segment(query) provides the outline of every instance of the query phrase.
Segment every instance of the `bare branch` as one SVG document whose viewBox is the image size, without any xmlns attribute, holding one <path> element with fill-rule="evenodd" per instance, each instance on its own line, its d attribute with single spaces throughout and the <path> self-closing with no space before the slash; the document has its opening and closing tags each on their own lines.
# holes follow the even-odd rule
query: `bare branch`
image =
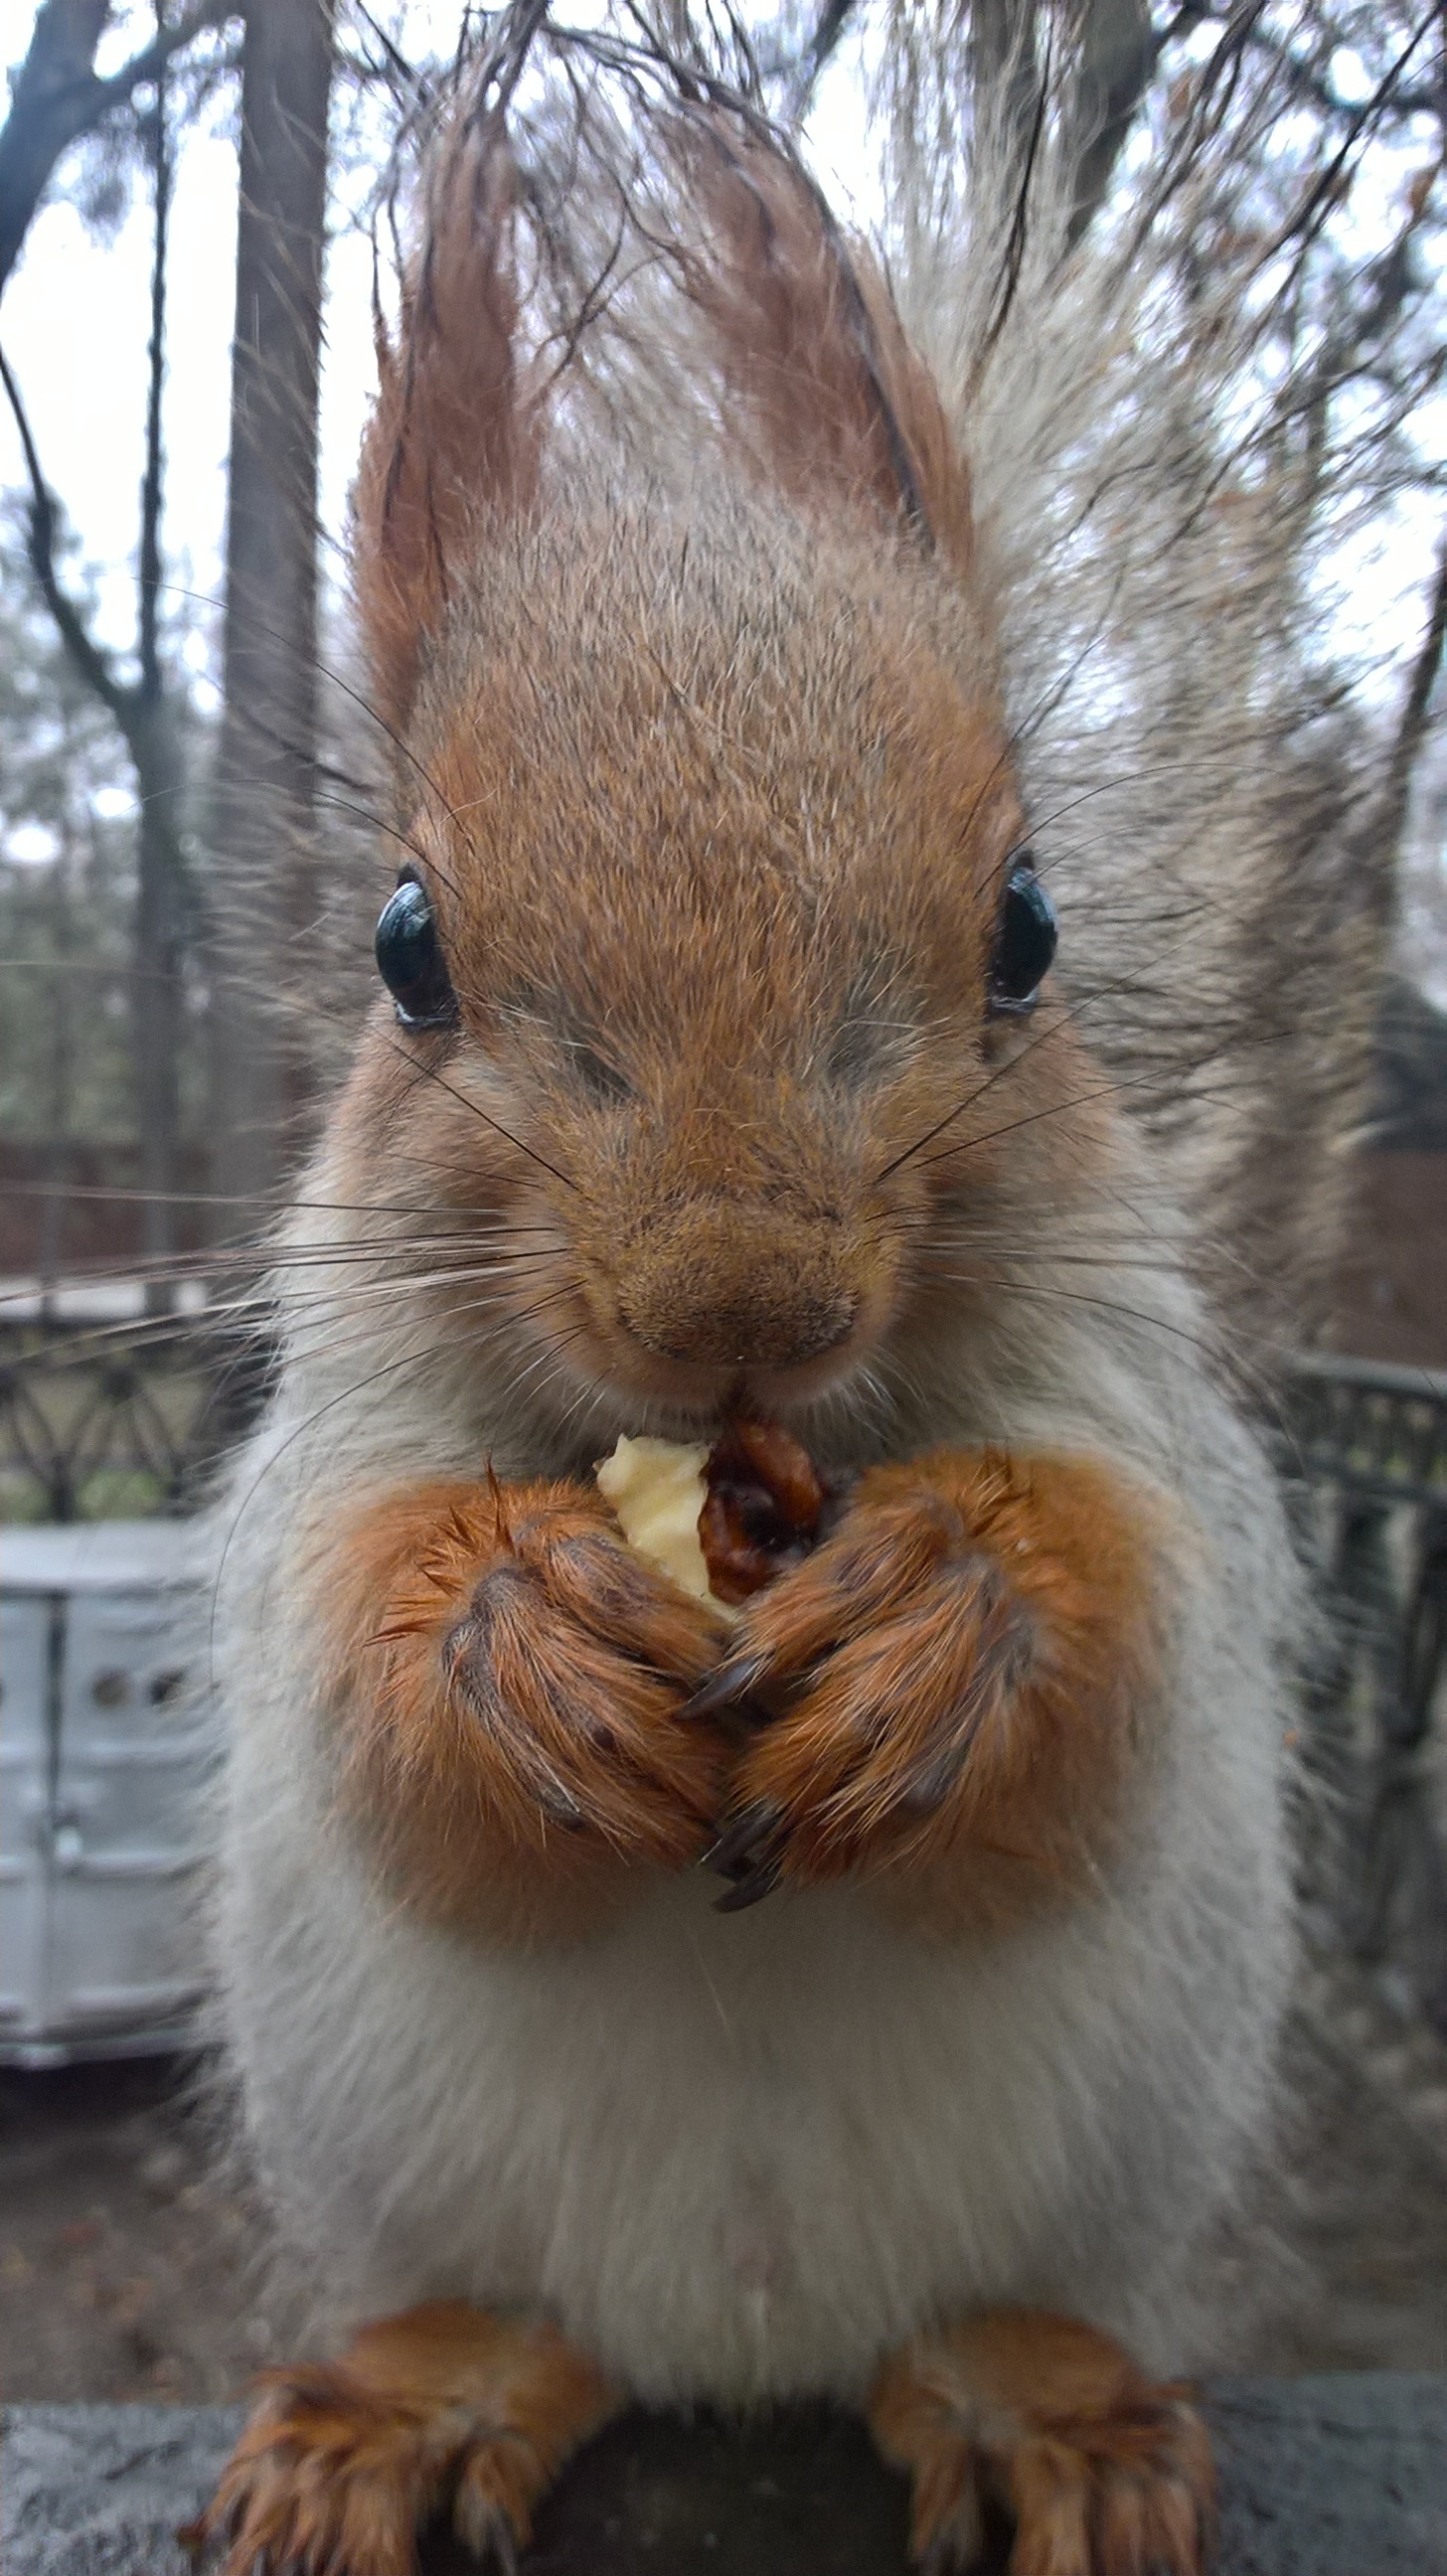
<svg viewBox="0 0 1447 2576">
<path fill-rule="evenodd" d="M 237 0 L 199 0 L 113 74 L 103 79 L 94 72 L 94 55 L 109 12 L 109 0 L 46 0 L 37 15 L 29 49 L 14 82 L 9 114 L 0 130 L 0 290 L 12 270 L 37 207 L 57 162 L 68 147 L 132 97 L 137 88 L 156 79 L 167 62 L 198 36 L 237 15 Z"/>
<path fill-rule="evenodd" d="M 823 0 L 813 30 L 804 48 L 790 85 L 788 112 L 791 123 L 802 123 L 824 70 L 838 48 L 856 5 L 856 0 Z"/>
<path fill-rule="evenodd" d="M 55 562 L 56 505 L 42 470 L 28 415 L 16 380 L 4 353 L 0 350 L 0 376 L 21 440 L 31 491 L 27 549 L 35 576 L 66 650 L 85 684 L 101 699 L 129 739 L 128 720 L 133 720 L 132 693 L 117 677 L 111 659 L 91 638 L 76 604 L 62 588 Z"/>
<path fill-rule="evenodd" d="M 160 536 L 164 466 L 162 407 L 165 378 L 165 328 L 168 245 L 173 168 L 169 128 L 166 72 L 164 65 L 156 77 L 155 106 L 146 124 L 151 135 L 154 183 L 154 218 L 145 453 L 138 566 L 138 634 L 141 692 L 155 703 L 162 693 L 159 647 L 159 601 L 162 571 Z"/>
<path fill-rule="evenodd" d="M 1342 143 L 1317 176 L 1302 201 L 1263 252 L 1263 264 L 1294 240 L 1306 241 L 1320 225 L 1345 174 L 1355 148 L 1397 92 L 1401 74 L 1414 53 L 1439 20 L 1435 6 L 1424 14 L 1372 95 L 1352 112 Z"/>
</svg>

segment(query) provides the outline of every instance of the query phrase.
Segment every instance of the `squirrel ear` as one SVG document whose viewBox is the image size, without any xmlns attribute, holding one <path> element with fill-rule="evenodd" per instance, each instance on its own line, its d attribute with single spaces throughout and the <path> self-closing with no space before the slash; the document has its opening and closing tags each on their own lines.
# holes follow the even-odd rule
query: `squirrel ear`
<svg viewBox="0 0 1447 2576">
<path fill-rule="evenodd" d="M 540 446 L 537 413 L 520 388 L 514 341 L 518 318 L 511 240 L 516 171 L 500 115 L 460 119 L 432 164 L 422 245 L 405 281 L 395 344 L 376 309 L 379 394 L 364 438 L 354 494 L 354 589 L 371 660 L 378 711 L 396 732 L 404 729 L 414 703 L 423 644 L 440 626 L 452 569 L 466 562 L 479 518 L 525 506 L 536 487 Z"/>
<path fill-rule="evenodd" d="M 972 547 L 969 480 L 929 372 L 907 339 L 885 277 L 867 246 L 842 234 L 806 170 L 767 140 L 705 113 L 688 119 L 678 139 L 713 238 L 708 252 L 692 251 L 682 263 L 685 291 L 709 326 L 737 417 L 729 426 L 785 492 L 802 500 L 825 491 L 865 496 L 914 525 L 924 544 L 936 546 L 962 576 L 969 575 Z"/>
</svg>

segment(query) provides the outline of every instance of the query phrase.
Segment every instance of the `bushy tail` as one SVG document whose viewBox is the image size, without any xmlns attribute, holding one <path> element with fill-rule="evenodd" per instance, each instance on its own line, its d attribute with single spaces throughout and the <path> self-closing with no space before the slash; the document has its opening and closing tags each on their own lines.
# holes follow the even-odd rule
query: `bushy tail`
<svg viewBox="0 0 1447 2576">
<path fill-rule="evenodd" d="M 1309 1338 L 1325 1320 L 1385 961 L 1403 796 L 1392 721 L 1369 715 L 1327 613 L 1328 550 L 1390 476 L 1390 456 L 1334 417 L 1329 376 L 1342 357 L 1304 335 L 1299 363 L 1280 365 L 1280 298 L 1307 290 L 1322 200 L 1279 141 L 1298 102 L 1280 59 L 1223 47 L 1157 97 L 1147 89 L 1148 60 L 1091 61 L 1088 30 L 1132 12 L 1007 12 L 1016 47 L 982 65 L 979 30 L 991 13 L 954 11 L 939 0 L 892 0 L 875 61 L 893 278 L 906 326 L 932 367 L 970 474 L 999 607 L 1006 688 L 1037 852 L 1060 899 L 1081 1025 L 1167 1153 L 1218 1303 L 1257 1339 Z M 1129 185 L 1110 190 L 1123 80 L 1143 91 Z"/>
</svg>

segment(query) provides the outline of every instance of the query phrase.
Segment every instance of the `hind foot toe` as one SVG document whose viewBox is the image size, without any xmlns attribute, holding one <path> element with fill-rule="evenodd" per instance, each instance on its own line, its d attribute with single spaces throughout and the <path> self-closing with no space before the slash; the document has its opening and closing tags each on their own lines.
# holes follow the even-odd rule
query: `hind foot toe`
<svg viewBox="0 0 1447 2576">
<path fill-rule="evenodd" d="M 460 2538 L 483 2563 L 510 2576 L 530 2529 L 532 2507 L 571 2450 L 612 2413 L 615 2401 L 596 2367 L 551 2328 L 496 2319 L 459 2303 L 438 2303 L 364 2329 L 338 2363 L 273 2370 L 261 2378 L 254 2410 L 208 2508 L 187 2536 L 195 2547 L 221 2543 L 223 2576 L 415 2576 L 417 2532 L 435 2515 L 447 2511 Z"/>
<path fill-rule="evenodd" d="M 917 2342 L 887 2362 L 871 2397 L 870 2423 L 883 2453 L 912 2474 L 914 2555 L 928 2576 L 951 2576 L 976 2564 L 988 2515 L 1015 2523 L 1010 2576 L 1200 2576 L 1212 2519 L 1215 2479 L 1206 2429 L 1180 2387 L 1149 2382 L 1110 2339 L 1075 2320 L 1003 2311 Z"/>
</svg>

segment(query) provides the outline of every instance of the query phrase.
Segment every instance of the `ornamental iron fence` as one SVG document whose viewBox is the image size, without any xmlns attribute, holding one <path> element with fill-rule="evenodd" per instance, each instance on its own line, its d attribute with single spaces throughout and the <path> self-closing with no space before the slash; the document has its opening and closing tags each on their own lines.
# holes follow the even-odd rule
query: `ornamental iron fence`
<svg viewBox="0 0 1447 2576">
<path fill-rule="evenodd" d="M 202 1503 L 218 1461 L 259 1412 L 271 1375 L 271 1350 L 264 1333 L 213 1320 L 205 1315 L 100 1326 L 87 1319 L 0 1321 L 0 1522 L 72 1523 L 191 1513 Z"/>
<path fill-rule="evenodd" d="M 1447 2035 L 1447 1458 L 1447 1373 L 1311 1355 L 1293 1363 L 1282 1411 L 1280 1454 L 1318 1581 L 1323 1616 L 1306 1695 L 1301 1832 L 1302 1891 L 1309 1930 L 1320 1947 L 1340 1949 L 1377 1975 L 1401 2006 L 1418 2010 Z"/>
</svg>

